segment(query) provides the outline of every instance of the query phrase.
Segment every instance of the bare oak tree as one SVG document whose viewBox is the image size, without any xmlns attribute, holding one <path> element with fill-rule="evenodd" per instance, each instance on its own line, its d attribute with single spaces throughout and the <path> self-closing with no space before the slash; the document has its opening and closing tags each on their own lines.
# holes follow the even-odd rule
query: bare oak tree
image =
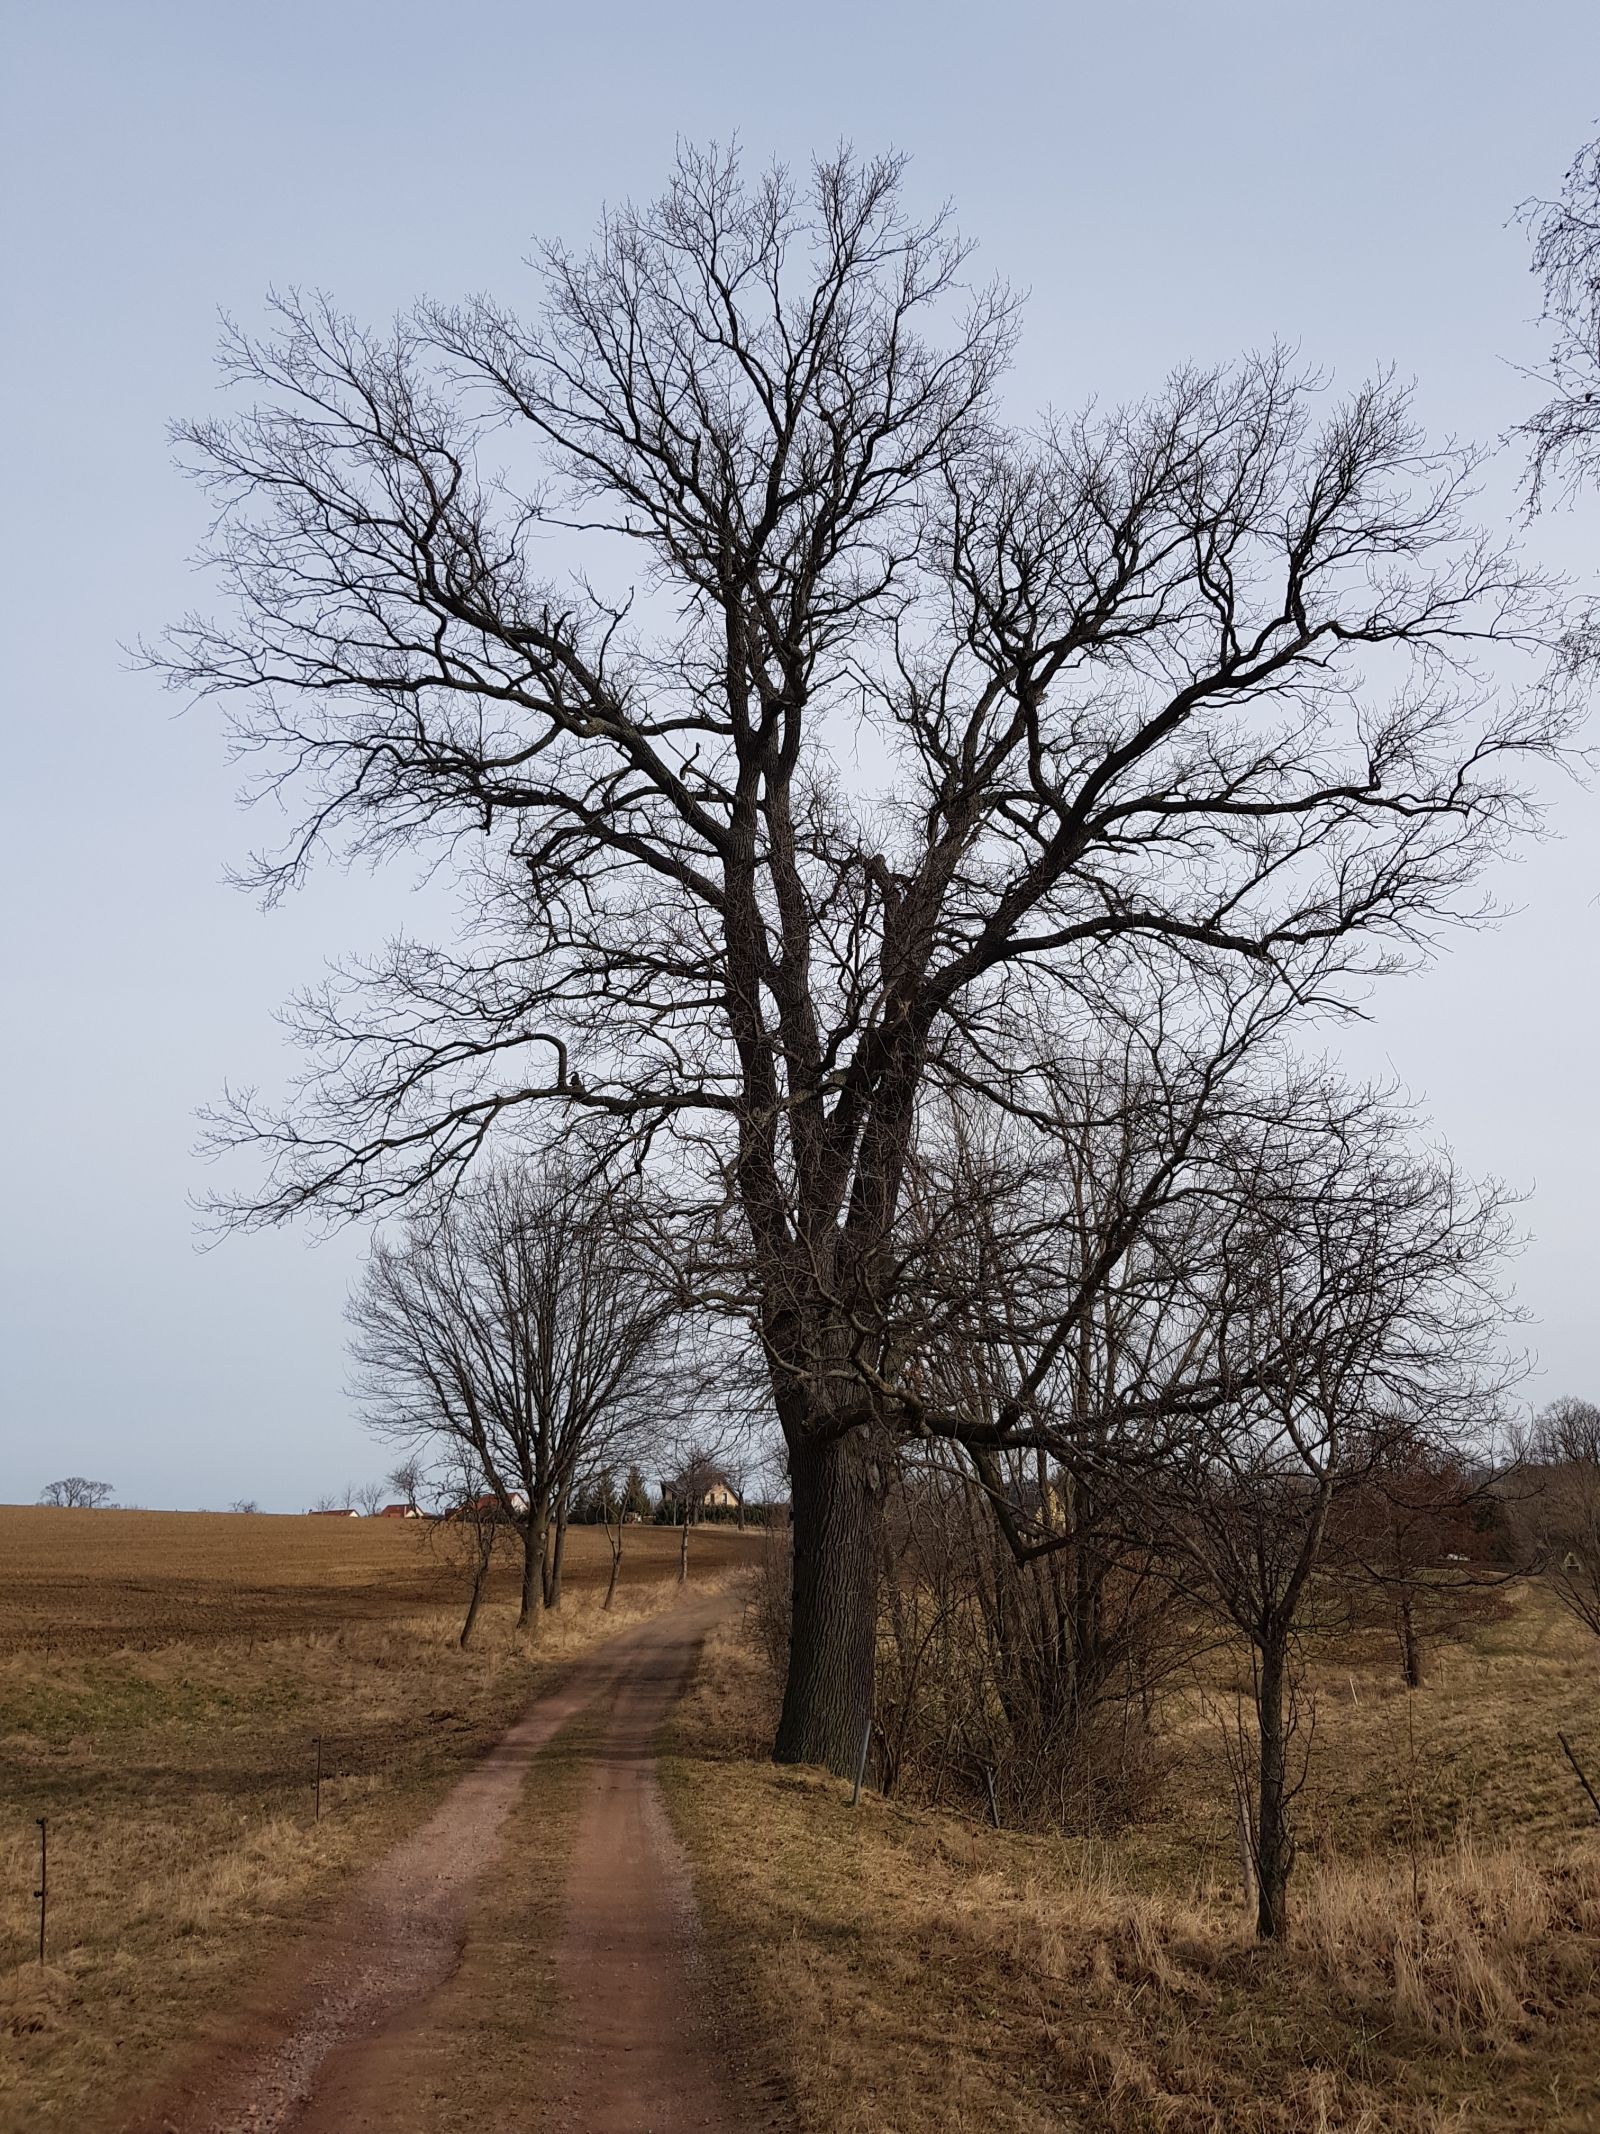
<svg viewBox="0 0 1600 2134">
<path fill-rule="evenodd" d="M 1551 697 L 1501 700 L 1469 665 L 1473 644 L 1545 633 L 1542 589 L 1465 518 L 1473 458 L 1428 447 L 1388 376 L 1331 403 L 1279 353 L 1175 375 L 1148 403 L 1013 431 L 996 398 L 1019 313 L 1004 289 L 967 286 L 967 250 L 944 217 L 909 212 L 897 159 L 823 161 L 803 186 L 778 169 L 747 181 L 733 157 L 684 151 L 660 202 L 610 213 L 588 253 L 544 247 L 532 320 L 486 298 L 365 333 L 327 301 L 281 298 L 266 338 L 231 331 L 223 360 L 243 412 L 181 433 L 218 513 L 212 549 L 230 612 L 176 629 L 164 658 L 177 687 L 233 699 L 238 744 L 293 815 L 291 836 L 251 877 L 272 898 L 329 849 L 373 860 L 416 850 L 462 867 L 475 916 L 452 948 L 402 942 L 299 1003 L 310 1069 L 287 1110 L 229 1101 L 215 1138 L 266 1154 L 269 1180 L 226 1211 L 239 1222 L 368 1215 L 461 1171 L 513 1116 L 558 1136 L 585 1118 L 660 1161 L 735 1233 L 791 1474 L 794 1632 L 776 1754 L 848 1768 L 871 1704 L 884 1433 L 924 1427 L 877 1335 L 917 1117 L 958 1052 L 968 1078 L 1117 994 L 1131 968 L 1239 960 L 1302 1003 L 1418 953 L 1445 918 L 1469 916 L 1479 867 L 1525 820 L 1516 760 L 1557 746 L 1566 714 Z M 590 573 L 556 584 L 543 564 L 552 532 L 590 548 Z"/>
</svg>

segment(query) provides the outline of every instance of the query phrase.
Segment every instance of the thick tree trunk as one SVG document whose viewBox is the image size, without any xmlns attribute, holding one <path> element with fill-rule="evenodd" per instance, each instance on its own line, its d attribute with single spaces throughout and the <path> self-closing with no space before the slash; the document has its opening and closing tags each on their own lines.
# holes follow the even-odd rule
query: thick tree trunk
<svg viewBox="0 0 1600 2134">
<path fill-rule="evenodd" d="M 475 1568 L 467 1611 L 458 1640 L 459 1648 L 464 1651 L 468 1648 L 479 1611 L 488 1568 L 486 1559 L 480 1558 Z"/>
<path fill-rule="evenodd" d="M 529 1630 L 535 1622 L 537 1606 L 542 1596 L 543 1569 L 548 1529 L 548 1515 L 530 1517 L 522 1529 L 524 1556 L 518 1623 L 518 1629 Z"/>
<path fill-rule="evenodd" d="M 877 1580 L 882 1491 L 878 1463 L 860 1432 L 844 1438 L 793 1445 L 790 1454 L 793 1532 L 792 1612 L 788 1674 L 773 1756 L 778 1762 L 819 1764 L 842 1776 L 853 1775 L 874 1700 Z"/>
<path fill-rule="evenodd" d="M 1286 1898 L 1293 1852 L 1288 1816 L 1286 1693 L 1287 1647 L 1275 1642 L 1261 1651 L 1257 1698 L 1259 1757 L 1256 1831 L 1257 1903 L 1257 1934 L 1264 1939 L 1278 1939 L 1286 1927 Z"/>
</svg>

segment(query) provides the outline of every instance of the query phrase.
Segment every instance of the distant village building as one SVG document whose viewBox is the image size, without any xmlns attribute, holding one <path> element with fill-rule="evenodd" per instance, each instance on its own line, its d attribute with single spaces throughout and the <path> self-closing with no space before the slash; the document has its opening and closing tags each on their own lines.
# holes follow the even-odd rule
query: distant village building
<svg viewBox="0 0 1600 2134">
<path fill-rule="evenodd" d="M 705 1512 L 737 1511 L 742 1505 L 742 1496 L 728 1478 L 719 1472 L 703 1470 L 661 1480 L 660 1494 L 665 1503 L 687 1506 L 694 1517 Z"/>
<path fill-rule="evenodd" d="M 313 1509 L 306 1515 L 315 1517 L 353 1519 L 361 1517 L 359 1511 L 352 1507 L 334 1509 L 322 1508 Z"/>
<path fill-rule="evenodd" d="M 460 1518 L 475 1514 L 482 1516 L 503 1516 L 507 1505 L 512 1516 L 523 1517 L 529 1509 L 528 1498 L 523 1492 L 508 1492 L 504 1502 L 494 1492 L 488 1492 L 466 1500 L 445 1516 L 452 1518 Z"/>
<path fill-rule="evenodd" d="M 376 1516 L 384 1518 L 417 1519 L 421 1515 L 413 1504 L 393 1503 L 380 1508 Z"/>
</svg>

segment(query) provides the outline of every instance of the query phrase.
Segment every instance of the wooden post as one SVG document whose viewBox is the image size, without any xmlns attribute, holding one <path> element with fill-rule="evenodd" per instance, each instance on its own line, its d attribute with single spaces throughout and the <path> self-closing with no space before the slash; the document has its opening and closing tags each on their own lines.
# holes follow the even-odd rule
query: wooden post
<svg viewBox="0 0 1600 2134">
<path fill-rule="evenodd" d="M 1001 1826 L 1001 1821 L 998 1803 L 994 1767 L 985 1764 L 983 1768 L 989 1807 L 993 1826 L 997 1831 Z"/>
</svg>

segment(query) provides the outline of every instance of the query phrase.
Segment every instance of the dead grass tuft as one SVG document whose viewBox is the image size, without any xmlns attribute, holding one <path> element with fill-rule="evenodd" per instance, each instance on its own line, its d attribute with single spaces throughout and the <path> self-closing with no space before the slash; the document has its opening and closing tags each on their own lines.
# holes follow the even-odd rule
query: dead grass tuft
<svg viewBox="0 0 1600 2134">
<path fill-rule="evenodd" d="M 65 1973 L 52 1966 L 32 1961 L 0 1976 L 0 2034 L 15 2038 L 57 2030 L 65 2019 L 72 2000 L 72 1982 Z"/>
</svg>

